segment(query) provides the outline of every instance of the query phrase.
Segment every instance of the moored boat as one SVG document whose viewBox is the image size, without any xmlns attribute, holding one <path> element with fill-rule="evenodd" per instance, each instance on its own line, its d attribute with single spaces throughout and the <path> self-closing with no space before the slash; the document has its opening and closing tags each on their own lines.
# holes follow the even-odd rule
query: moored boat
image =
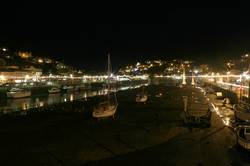
<svg viewBox="0 0 250 166">
<path fill-rule="evenodd" d="M 31 95 L 31 91 L 27 90 L 25 90 L 17 88 L 12 88 L 11 90 L 7 92 L 7 98 L 19 98 L 30 97 Z"/>
<path fill-rule="evenodd" d="M 206 125 L 208 128 L 211 124 L 211 116 L 212 114 L 210 108 L 211 110 L 210 104 L 205 100 L 204 96 L 199 96 L 199 94 L 195 93 L 194 92 L 192 96 L 183 96 L 184 106 L 184 113 L 183 111 L 182 117 L 183 119 L 185 124 L 198 125 Z"/>
<path fill-rule="evenodd" d="M 234 106 L 233 108 L 234 110 L 236 126 L 235 128 L 236 140 L 238 145 L 247 150 L 250 150 L 250 106 L 249 104 L 242 101 L 240 101 L 239 104 L 235 105 Z"/>
<path fill-rule="evenodd" d="M 235 117 L 236 122 L 241 123 L 243 122 L 244 124 L 244 122 L 249 123 L 250 121 L 250 105 L 246 103 L 242 102 L 241 102 L 238 104 L 233 106 Z"/>
<path fill-rule="evenodd" d="M 237 126 L 236 130 L 235 128 L 236 136 L 236 140 L 238 145 L 247 150 L 250 150 L 250 124 L 246 124 L 248 125 L 241 125 Z"/>
<path fill-rule="evenodd" d="M 139 95 L 138 93 L 135 100 L 137 103 L 144 103 L 148 100 L 148 96 L 147 96 L 144 91 L 144 87 L 143 85 L 142 91 Z"/>
<path fill-rule="evenodd" d="M 73 86 L 68 86 L 66 85 L 62 87 L 62 90 L 67 91 L 74 91 L 75 90 Z"/>
<path fill-rule="evenodd" d="M 147 101 L 148 97 L 148 96 L 144 94 L 140 94 L 136 96 L 136 102 L 139 103 L 145 103 Z"/>
<path fill-rule="evenodd" d="M 59 93 L 60 93 L 61 90 L 59 88 L 53 87 L 50 89 L 48 89 L 48 91 L 50 94 Z"/>
<path fill-rule="evenodd" d="M 111 94 L 110 80 L 111 78 L 111 65 L 110 56 L 108 53 L 108 76 L 107 83 L 108 87 L 107 98 L 104 102 L 100 103 L 99 104 L 97 107 L 94 107 L 92 115 L 93 117 L 98 119 L 99 118 L 104 118 L 113 117 L 113 119 L 116 112 L 118 105 L 117 99 L 116 96 L 116 92 L 114 92 L 112 96 L 113 96 L 113 100 L 112 101 Z"/>
</svg>

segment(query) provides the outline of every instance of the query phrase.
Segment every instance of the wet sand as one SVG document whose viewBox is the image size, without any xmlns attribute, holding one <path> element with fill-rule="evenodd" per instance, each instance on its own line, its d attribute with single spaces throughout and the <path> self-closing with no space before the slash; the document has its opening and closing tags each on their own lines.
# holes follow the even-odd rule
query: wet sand
<svg viewBox="0 0 250 166">
<path fill-rule="evenodd" d="M 249 154 L 240 149 L 235 146 L 235 137 L 232 131 L 228 128 L 224 126 L 220 118 L 214 112 L 212 115 L 212 123 L 210 128 L 195 128 L 191 129 L 183 125 L 180 115 L 183 109 L 182 96 L 190 94 L 191 88 L 181 89 L 176 87 L 154 86 L 150 86 L 144 89 L 149 93 L 149 101 L 145 104 L 141 104 L 135 103 L 135 96 L 141 89 L 122 91 L 118 92 L 118 98 L 119 104 L 116 119 L 106 119 L 99 121 L 94 120 L 91 116 L 91 105 L 85 104 L 85 108 L 80 112 L 73 112 L 69 110 L 52 112 L 42 112 L 19 118 L 10 119 L 6 119 L 0 122 L 0 165 L 62 165 L 170 165 L 246 165 L 250 164 Z M 159 92 L 163 93 L 160 98 L 154 96 Z"/>
</svg>

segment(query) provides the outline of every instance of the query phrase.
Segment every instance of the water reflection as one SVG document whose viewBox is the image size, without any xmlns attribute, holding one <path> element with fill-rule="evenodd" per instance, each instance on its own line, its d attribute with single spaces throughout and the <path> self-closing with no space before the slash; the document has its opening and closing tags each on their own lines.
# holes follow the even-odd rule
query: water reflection
<svg viewBox="0 0 250 166">
<path fill-rule="evenodd" d="M 230 117 L 224 117 L 226 118 L 222 118 L 223 123 L 227 126 L 231 125 L 230 124 L 230 119 L 231 121 Z"/>
<path fill-rule="evenodd" d="M 30 108 L 30 103 L 32 103 L 32 102 L 31 98 L 22 98 L 18 99 L 14 99 L 16 100 L 8 99 L 7 100 L 7 101 L 6 105 L 2 106 L 5 108 L 16 110 L 26 110 Z"/>
<path fill-rule="evenodd" d="M 35 97 L 33 96 L 29 98 L 11 99 L 7 99 L 7 101 L 0 104 L 0 114 L 1 112 L 5 114 L 12 112 L 21 111 L 22 109 L 22 114 L 26 114 L 27 110 L 31 108 L 37 108 L 58 103 L 61 103 L 76 100 L 82 99 L 87 100 L 87 98 L 91 97 L 96 96 L 106 95 L 108 93 L 108 89 L 103 89 L 99 90 L 91 90 L 78 92 L 74 92 L 62 93 L 51 94 Z M 149 84 L 138 84 L 140 85 L 127 86 L 123 86 L 116 89 L 114 88 L 110 90 L 114 92 L 125 90 L 140 88 L 142 86 L 146 86 Z"/>
<path fill-rule="evenodd" d="M 73 94 L 70 94 L 70 101 L 73 101 L 74 99 L 74 98 Z"/>
</svg>

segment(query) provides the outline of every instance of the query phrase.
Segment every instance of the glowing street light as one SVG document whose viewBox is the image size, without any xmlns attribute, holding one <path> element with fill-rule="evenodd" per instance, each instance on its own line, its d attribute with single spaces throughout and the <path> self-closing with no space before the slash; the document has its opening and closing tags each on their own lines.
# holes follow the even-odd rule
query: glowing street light
<svg viewBox="0 0 250 166">
<path fill-rule="evenodd" d="M 0 80 L 3 81 L 5 80 L 5 76 L 1 75 L 0 76 Z"/>
<path fill-rule="evenodd" d="M 30 76 L 29 75 L 25 75 L 25 78 L 26 80 L 30 78 Z"/>
<path fill-rule="evenodd" d="M 249 75 L 245 75 L 245 77 L 248 81 L 250 77 Z"/>
</svg>

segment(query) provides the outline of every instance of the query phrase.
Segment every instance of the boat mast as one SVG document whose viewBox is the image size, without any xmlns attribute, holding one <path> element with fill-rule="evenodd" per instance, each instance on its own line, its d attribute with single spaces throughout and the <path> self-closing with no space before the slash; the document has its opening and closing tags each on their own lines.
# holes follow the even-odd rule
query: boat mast
<svg viewBox="0 0 250 166">
<path fill-rule="evenodd" d="M 107 81 L 108 85 L 108 102 L 110 106 L 110 94 L 111 88 L 110 84 L 111 80 L 110 82 L 112 73 L 112 68 L 110 55 L 108 52 L 108 73 L 107 71 L 108 77 Z M 117 99 L 115 91 L 114 93 L 114 101 L 116 106 L 117 104 Z"/>
<path fill-rule="evenodd" d="M 110 55 L 108 52 L 108 71 L 107 72 L 108 76 L 107 80 L 108 86 L 108 102 L 110 105 L 110 85 L 111 71 L 112 70 L 111 67 Z"/>
</svg>

